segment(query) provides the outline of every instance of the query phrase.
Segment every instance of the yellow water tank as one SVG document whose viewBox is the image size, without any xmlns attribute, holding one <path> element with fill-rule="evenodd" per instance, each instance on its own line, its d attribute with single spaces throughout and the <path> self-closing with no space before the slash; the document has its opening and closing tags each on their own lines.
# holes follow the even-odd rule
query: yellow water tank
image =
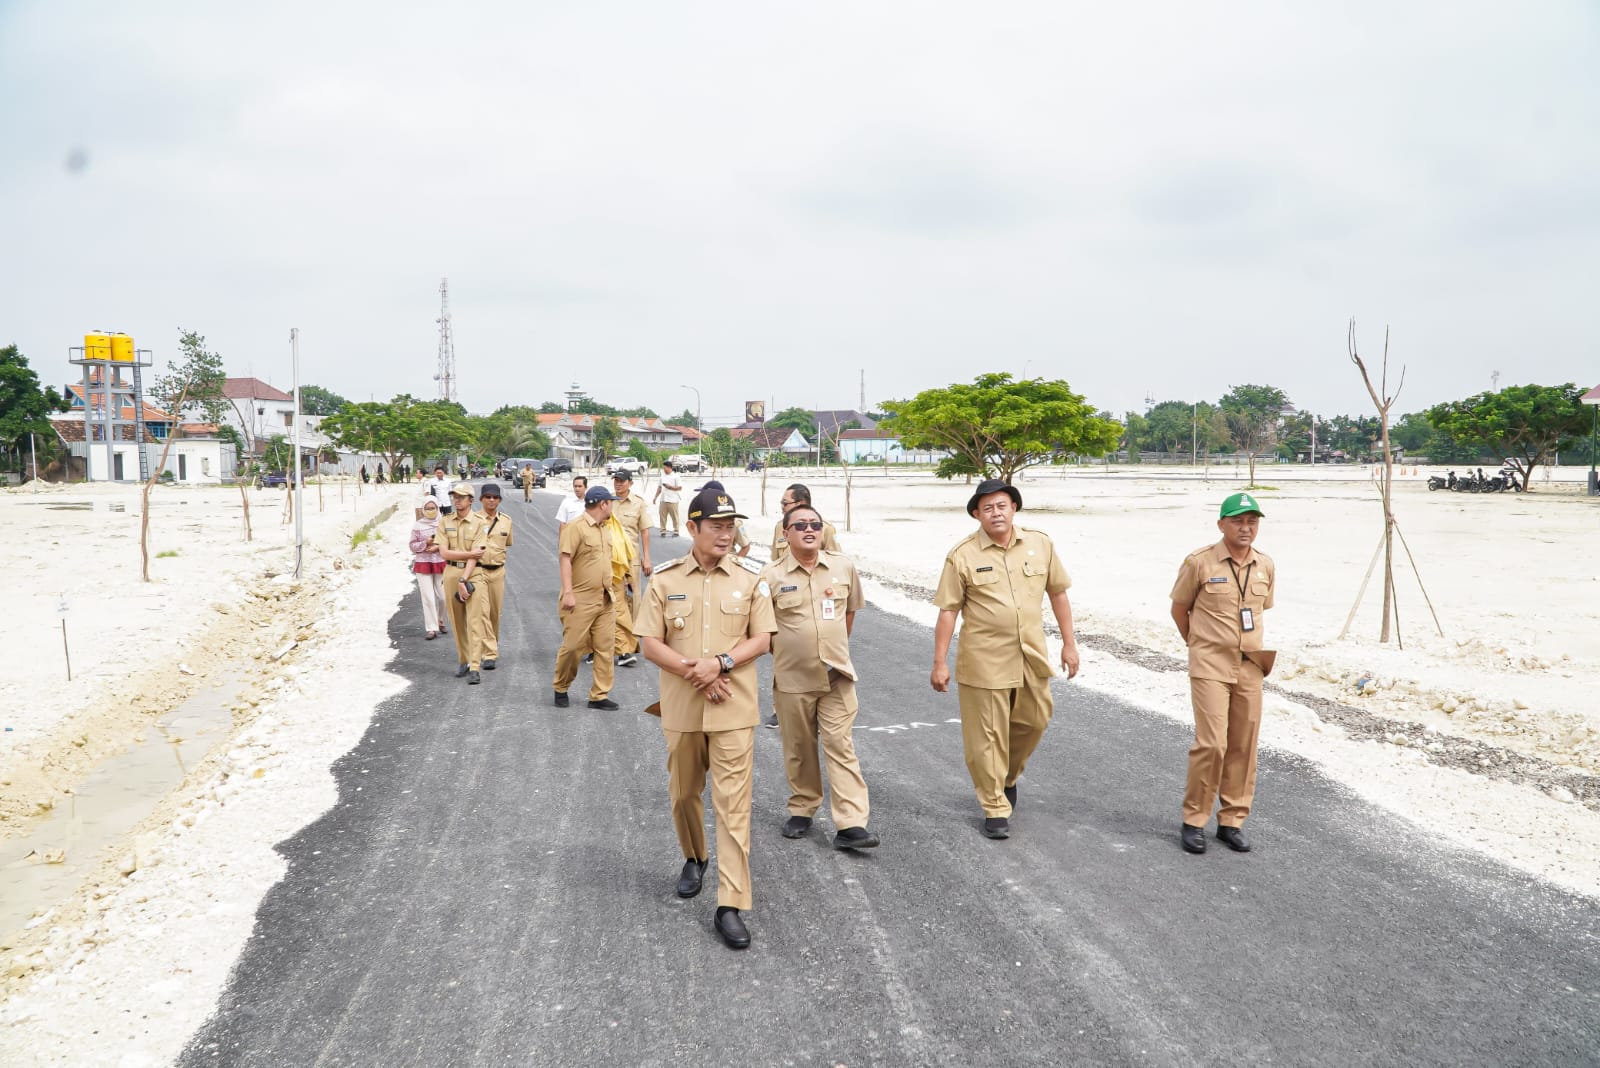
<svg viewBox="0 0 1600 1068">
<path fill-rule="evenodd" d="M 85 335 L 84 353 L 86 359 L 99 360 L 108 360 L 112 357 L 110 336 L 103 333 L 90 333 Z"/>
<path fill-rule="evenodd" d="M 134 340 L 126 334 L 117 333 L 110 336 L 111 359 L 115 361 L 128 362 L 133 362 L 135 358 Z"/>
</svg>

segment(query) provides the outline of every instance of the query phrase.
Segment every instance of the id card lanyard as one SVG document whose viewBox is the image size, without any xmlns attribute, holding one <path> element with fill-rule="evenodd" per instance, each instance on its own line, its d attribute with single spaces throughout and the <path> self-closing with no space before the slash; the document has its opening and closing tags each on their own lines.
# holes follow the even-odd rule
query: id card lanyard
<svg viewBox="0 0 1600 1068">
<path fill-rule="evenodd" d="M 1239 616 L 1242 631 L 1248 633 L 1254 630 L 1253 610 L 1244 604 L 1246 588 L 1249 584 L 1254 563 L 1253 561 L 1245 566 L 1243 582 L 1239 576 L 1239 568 L 1230 557 L 1228 562 L 1240 594 L 1240 605 Z"/>
</svg>

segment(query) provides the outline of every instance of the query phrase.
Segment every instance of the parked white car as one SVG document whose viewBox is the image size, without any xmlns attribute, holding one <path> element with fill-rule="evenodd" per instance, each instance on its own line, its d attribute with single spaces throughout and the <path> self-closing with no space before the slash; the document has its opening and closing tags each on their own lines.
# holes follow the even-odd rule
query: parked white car
<svg viewBox="0 0 1600 1068">
<path fill-rule="evenodd" d="M 608 474 L 614 475 L 625 471 L 636 478 L 648 470 L 649 466 L 646 461 L 630 457 L 621 457 L 611 460 L 607 467 Z"/>
</svg>

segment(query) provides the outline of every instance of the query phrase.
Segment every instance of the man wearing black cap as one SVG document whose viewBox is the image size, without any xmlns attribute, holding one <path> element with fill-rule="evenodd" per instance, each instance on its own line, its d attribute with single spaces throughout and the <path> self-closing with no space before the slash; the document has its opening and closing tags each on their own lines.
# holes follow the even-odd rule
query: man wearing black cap
<svg viewBox="0 0 1600 1068">
<path fill-rule="evenodd" d="M 614 495 L 603 486 L 593 486 L 585 494 L 585 514 L 562 527 L 559 545 L 561 592 L 559 606 L 563 637 L 554 668 L 554 706 L 568 707 L 568 689 L 577 676 L 580 658 L 587 651 L 596 652 L 588 707 L 615 711 L 620 706 L 608 696 L 614 680 L 614 663 L 611 653 L 614 644 L 615 612 L 613 604 L 612 547 L 608 524 Z"/>
<path fill-rule="evenodd" d="M 739 912 L 752 907 L 749 855 L 754 730 L 759 708 L 755 662 L 768 651 L 776 628 L 769 586 L 758 577 L 759 566 L 732 555 L 735 529 L 743 517 L 721 487 L 699 491 L 687 509 L 686 528 L 692 540 L 689 553 L 657 567 L 634 626 L 647 658 L 660 668 L 660 709 L 668 753 L 669 788 L 675 829 L 685 860 L 676 888 L 680 898 L 698 895 L 709 859 L 704 822 L 704 791 L 709 770 L 717 828 L 718 892 L 713 928 L 730 948 L 747 948 L 751 938 Z"/>
<path fill-rule="evenodd" d="M 488 603 L 479 585 L 482 579 L 477 572 L 478 562 L 488 547 L 483 535 L 484 526 L 472 509 L 474 492 L 471 484 L 463 482 L 450 489 L 453 512 L 439 521 L 435 540 L 446 563 L 444 589 L 450 613 L 459 660 L 456 676 L 474 685 L 479 684 L 484 626 L 481 619 Z"/>
<path fill-rule="evenodd" d="M 483 630 L 480 646 L 483 670 L 496 670 L 498 655 L 498 636 L 505 589 L 505 566 L 507 562 L 507 551 L 513 543 L 511 517 L 499 511 L 503 492 L 498 484 L 489 481 L 483 485 L 479 494 L 481 506 L 480 522 L 484 525 L 485 550 L 477 565 L 487 603 L 485 610 L 478 617 Z"/>
<path fill-rule="evenodd" d="M 639 562 L 632 564 L 622 601 L 617 603 L 618 623 L 616 628 L 614 657 L 617 664 L 632 666 L 637 659 L 638 642 L 631 629 L 632 616 L 636 613 L 643 594 L 643 576 L 651 574 L 649 539 L 648 510 L 643 498 L 632 494 L 633 475 L 626 470 L 620 470 L 613 475 L 613 492 L 616 499 L 612 506 L 612 518 L 628 538 Z"/>
<path fill-rule="evenodd" d="M 981 481 L 966 508 L 978 521 L 980 529 L 957 544 L 947 556 L 934 600 L 939 611 L 935 632 L 934 663 L 930 681 L 935 691 L 946 692 L 952 675 L 946 661 L 958 613 L 963 623 L 956 668 L 965 758 L 984 817 L 982 833 L 991 839 L 1008 838 L 1010 817 L 1018 801 L 1017 781 L 1054 713 L 1049 681 L 1054 673 L 1043 632 L 1042 601 L 1048 596 L 1063 638 L 1060 660 L 1070 679 L 1078 673 L 1079 661 L 1067 591 L 1071 581 L 1048 536 L 1016 525 L 1013 518 L 1022 505 L 1020 491 L 999 479 Z"/>
</svg>

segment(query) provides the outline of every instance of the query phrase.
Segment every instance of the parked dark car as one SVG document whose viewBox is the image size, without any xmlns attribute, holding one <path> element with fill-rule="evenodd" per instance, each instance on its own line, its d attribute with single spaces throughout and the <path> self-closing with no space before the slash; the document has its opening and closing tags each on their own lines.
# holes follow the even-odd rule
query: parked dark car
<svg viewBox="0 0 1600 1068">
<path fill-rule="evenodd" d="M 545 475 L 570 474 L 574 468 L 570 459 L 558 457 L 543 461 L 543 467 Z"/>
<path fill-rule="evenodd" d="M 288 473 L 281 471 L 263 473 L 257 477 L 257 486 L 261 488 L 285 488 L 293 484 L 292 478 Z"/>
</svg>

